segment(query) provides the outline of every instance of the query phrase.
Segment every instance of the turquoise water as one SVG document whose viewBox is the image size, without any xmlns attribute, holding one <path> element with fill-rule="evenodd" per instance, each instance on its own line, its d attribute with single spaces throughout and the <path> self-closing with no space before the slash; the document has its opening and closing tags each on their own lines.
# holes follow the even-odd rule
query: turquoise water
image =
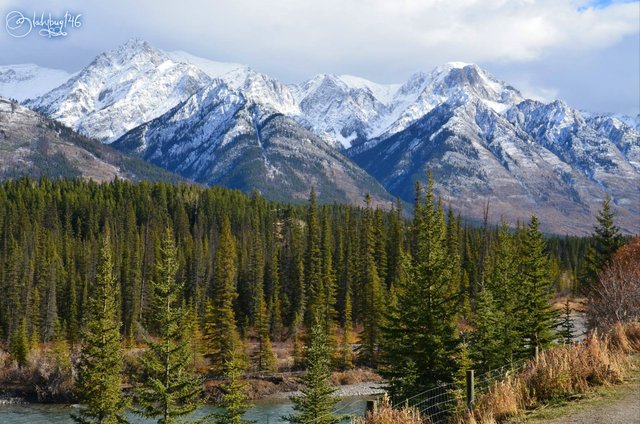
<svg viewBox="0 0 640 424">
<path fill-rule="evenodd" d="M 0 424 L 71 424 L 70 414 L 77 410 L 75 406 L 40 404 L 9 404 L 0 406 Z M 261 424 L 278 424 L 285 422 L 280 418 L 293 412 L 291 404 L 288 400 L 263 400 L 257 402 L 255 406 L 245 414 L 245 419 Z M 366 397 L 343 398 L 336 408 L 337 413 L 348 415 L 362 415 L 366 408 Z M 203 416 L 214 411 L 214 407 L 206 406 L 194 413 L 194 418 Z M 129 416 L 131 424 L 140 424 L 155 423 L 151 420 L 146 420 L 134 415 Z"/>
</svg>

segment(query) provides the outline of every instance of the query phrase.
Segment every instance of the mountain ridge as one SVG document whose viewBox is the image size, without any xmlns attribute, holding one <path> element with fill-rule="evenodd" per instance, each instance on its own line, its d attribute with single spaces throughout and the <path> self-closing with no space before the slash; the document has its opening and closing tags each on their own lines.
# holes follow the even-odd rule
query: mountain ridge
<svg viewBox="0 0 640 424">
<path fill-rule="evenodd" d="M 354 169 L 344 153 L 393 194 L 411 203 L 414 182 L 425 180 L 429 169 L 436 171 L 436 192 L 469 218 L 481 218 L 483 205 L 492 200 L 498 210 L 494 218 L 504 217 L 512 222 L 536 213 L 550 220 L 548 231 L 582 233 L 590 231 L 596 205 L 609 193 L 626 232 L 640 232 L 640 195 L 637 182 L 640 178 L 640 151 L 637 118 L 580 112 L 561 101 L 545 103 L 526 98 L 518 90 L 474 64 L 451 62 L 428 72 L 417 72 L 402 84 L 378 84 L 359 77 L 322 74 L 300 84 L 286 84 L 243 65 L 210 61 L 182 52 L 165 53 L 138 39 L 97 57 L 112 54 L 116 63 L 126 63 L 130 54 L 136 66 L 131 73 L 125 64 L 93 70 L 104 78 L 111 76 L 115 85 L 125 80 L 127 89 L 114 103 L 97 104 L 116 111 L 102 114 L 98 106 L 86 111 L 64 108 L 76 98 L 95 101 L 106 89 L 87 87 L 62 86 L 26 104 L 120 148 L 205 183 L 239 184 L 246 190 L 258 188 L 277 197 L 283 192 L 273 187 L 275 175 L 285 172 L 309 184 L 321 177 L 326 186 L 331 169 L 342 168 L 345 184 L 363 189 L 373 187 L 367 176 Z M 153 114 L 130 116 L 117 129 L 109 128 L 118 112 L 152 108 Z M 199 102 L 216 89 L 227 93 L 217 107 Z M 166 88 L 162 96 L 147 98 L 149 89 L 157 83 Z M 296 166 L 276 160 L 275 151 L 299 161 Z M 342 201 L 355 201 L 357 189 L 351 194 L 337 196 Z M 205 136 L 197 132 L 209 125 L 218 129 Z M 268 126 L 267 144 L 260 139 L 262 125 Z M 212 123 L 227 115 L 227 128 Z M 173 93 L 168 102 L 155 103 L 158 97 L 166 98 L 166 92 Z M 324 165 L 305 172 L 306 162 Z M 68 81 L 77 81 L 96 61 Z M 190 77 L 188 85 L 177 82 L 184 74 Z M 251 177 L 240 177 L 240 169 L 250 170 Z M 298 178 L 309 171 L 314 178 Z M 235 151 L 224 144 L 237 143 Z M 226 165 L 215 163 L 223 156 Z M 304 155 L 298 149 L 307 144 Z M 381 199 L 391 197 L 379 191 Z"/>
</svg>

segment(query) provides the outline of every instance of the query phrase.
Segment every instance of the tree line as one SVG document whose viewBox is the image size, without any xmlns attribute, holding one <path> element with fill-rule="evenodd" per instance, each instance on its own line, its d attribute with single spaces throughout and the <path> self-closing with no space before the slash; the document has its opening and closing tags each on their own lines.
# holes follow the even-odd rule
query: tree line
<svg viewBox="0 0 640 424">
<path fill-rule="evenodd" d="M 84 348 L 78 371 L 80 383 L 92 388 L 96 354 L 115 358 L 122 346 L 144 346 L 143 367 L 145 374 L 137 398 L 143 415 L 169 417 L 169 412 L 185 413 L 201 382 L 189 363 L 197 353 L 207 358 L 208 374 L 233 376 L 229 381 L 239 387 L 240 370 L 274 371 L 277 366 L 271 343 L 291 339 L 296 367 L 310 366 L 307 353 L 327 350 L 332 368 L 349 368 L 359 363 L 378 368 L 396 396 L 406 396 L 441 382 L 453 381 L 468 364 L 487 370 L 524 356 L 555 341 L 556 314 L 551 310 L 550 299 L 566 279 L 574 290 L 578 279 L 606 259 L 602 239 L 622 241 L 615 231 L 595 240 L 543 236 L 536 217 L 513 228 L 507 223 L 472 227 L 434 196 L 432 182 L 426 187 L 417 186 L 413 218 L 407 219 L 399 202 L 388 211 L 373 207 L 368 195 L 361 206 L 319 205 L 312 189 L 307 205 L 282 204 L 229 189 L 118 180 L 105 184 L 76 180 L 23 179 L 5 181 L 0 187 L 0 287 L 4 294 L 0 301 L 0 338 L 18 362 L 24 362 L 30 349 L 60 338 Z M 112 379 L 122 374 L 121 364 L 111 363 Z M 119 396 L 110 407 L 123 410 Z M 255 349 L 247 349 L 247 338 L 255 340 Z M 171 379 L 169 370 L 184 370 Z M 164 403 L 158 401 L 158 393 L 164 393 Z M 239 406 L 245 400 L 229 400 Z"/>
</svg>

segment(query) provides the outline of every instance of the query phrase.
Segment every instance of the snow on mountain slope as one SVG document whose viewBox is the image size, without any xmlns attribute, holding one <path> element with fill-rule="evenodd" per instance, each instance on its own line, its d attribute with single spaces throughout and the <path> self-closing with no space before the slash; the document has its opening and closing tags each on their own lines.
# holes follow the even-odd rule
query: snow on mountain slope
<svg viewBox="0 0 640 424">
<path fill-rule="evenodd" d="M 391 122 L 388 127 L 380 126 L 380 132 L 371 136 L 391 135 L 404 129 L 423 116 L 436 106 L 443 103 L 458 104 L 463 104 L 473 99 L 479 99 L 489 107 L 499 113 L 523 100 L 521 94 L 512 87 L 494 77 L 477 66 L 458 62 L 452 62 L 443 66 L 437 67 L 428 75 L 418 74 L 411 78 L 408 85 L 402 89 L 402 95 L 393 101 L 391 117 L 386 122 Z"/>
<path fill-rule="evenodd" d="M 493 210 L 492 219 L 525 220 L 534 212 L 541 217 L 547 231 L 585 233 L 591 231 L 591 225 L 605 195 L 611 195 L 622 227 L 629 232 L 640 232 L 640 174 L 639 163 L 640 139 L 638 131 L 614 117 L 593 115 L 588 118 L 559 100 L 548 104 L 523 99 L 518 91 L 492 77 L 475 66 L 449 66 L 437 69 L 429 76 L 416 75 L 412 87 L 425 87 L 418 98 L 405 109 L 398 119 L 378 137 L 353 146 L 347 152 L 356 162 L 373 175 L 393 194 L 411 202 L 415 180 L 426 182 L 429 169 L 434 173 L 437 193 L 466 216 L 482 219 L 484 205 L 489 202 Z"/>
<path fill-rule="evenodd" d="M 246 65 L 236 64 L 238 63 L 219 62 L 199 57 L 183 51 L 172 51 L 167 53 L 168 57 L 175 62 L 185 63 L 193 65 L 203 71 L 212 78 L 220 78 L 224 79 L 224 76 L 230 73 L 249 69 Z"/>
<path fill-rule="evenodd" d="M 64 84 L 38 98 L 24 103 L 29 107 L 52 117 L 86 135 L 99 139 L 104 142 L 111 142 L 129 130 L 159 116 L 186 99 L 211 81 L 205 73 L 192 65 L 174 62 L 163 52 L 152 47 L 148 43 L 138 40 L 131 40 L 121 46 L 98 56 L 93 62 Z"/>
<path fill-rule="evenodd" d="M 51 90 L 67 81 L 72 75 L 64 70 L 53 69 L 42 67 L 32 64 L 21 64 L 19 65 L 0 66 L 0 96 L 21 101 L 39 96 Z"/>
<path fill-rule="evenodd" d="M 291 119 L 268 106 L 256 102 L 223 83 L 205 88 L 171 111 L 129 132 L 112 145 L 123 151 L 137 154 L 144 159 L 205 184 L 217 184 L 246 191 L 257 190 L 271 199 L 300 201 L 307 198 L 311 187 L 315 187 L 321 201 L 359 202 L 368 191 L 377 203 L 389 203 L 391 198 L 379 183 L 339 152 Z"/>
<path fill-rule="evenodd" d="M 338 142 L 346 149 L 384 135 L 388 136 L 400 131 L 425 115 L 436 106 L 444 102 L 461 103 L 473 97 L 481 99 L 486 105 L 500 113 L 523 100 L 519 92 L 475 65 L 453 62 L 433 70 L 430 74 L 418 73 L 413 75 L 402 85 L 396 84 L 382 85 L 358 77 L 348 76 L 319 75 L 295 88 L 302 115 L 301 121 L 314 131 L 321 133 Z"/>
<path fill-rule="evenodd" d="M 62 86 L 27 104 L 88 134 L 110 142 L 118 137 L 117 146 L 200 182 L 221 184 L 249 190 L 255 188 L 272 197 L 285 200 L 305 198 L 311 184 L 338 199 L 356 201 L 367 187 L 384 199 L 384 191 L 338 151 L 346 153 L 393 194 L 412 202 L 414 181 L 426 181 L 428 168 L 435 171 L 437 192 L 470 218 L 481 218 L 487 200 L 494 206 L 495 213 L 512 221 L 528 218 L 533 211 L 545 219 L 548 231 L 583 233 L 591 231 L 591 222 L 606 192 L 611 196 L 625 231 L 640 232 L 640 140 L 637 118 L 579 112 L 559 100 L 548 104 L 524 98 L 519 91 L 475 65 L 452 61 L 428 73 L 418 72 L 401 85 L 379 84 L 355 76 L 319 75 L 301 84 L 288 85 L 246 66 L 209 61 L 180 51 L 168 54 L 137 40 L 104 54 Z"/>
<path fill-rule="evenodd" d="M 300 115 L 298 119 L 301 123 L 314 132 L 322 135 L 338 147 L 347 148 L 358 139 L 366 139 L 368 135 L 368 129 L 372 122 L 376 121 L 386 110 L 387 106 L 376 97 L 369 86 L 361 80 L 355 85 L 353 79 L 349 79 L 350 85 L 339 76 L 322 74 L 317 76 L 301 85 L 292 87 L 297 101 L 299 105 Z"/>
<path fill-rule="evenodd" d="M 366 89 L 370 90 L 377 100 L 386 105 L 390 104 L 393 98 L 402 84 L 379 84 L 360 77 L 349 75 L 340 75 L 338 78 L 351 88 L 358 89 Z"/>
</svg>

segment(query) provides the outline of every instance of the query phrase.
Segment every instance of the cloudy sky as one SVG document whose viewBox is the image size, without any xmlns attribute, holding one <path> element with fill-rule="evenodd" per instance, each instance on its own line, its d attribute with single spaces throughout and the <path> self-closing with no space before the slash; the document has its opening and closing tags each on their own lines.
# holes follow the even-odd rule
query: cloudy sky
<svg viewBox="0 0 640 424">
<path fill-rule="evenodd" d="M 318 73 L 354 74 L 382 83 L 401 82 L 414 72 L 428 70 L 447 61 L 475 62 L 530 96 L 547 100 L 559 98 L 578 108 L 601 112 L 615 112 L 637 115 L 640 111 L 640 1 L 616 0 L 183 0 L 176 1 L 158 0 L 0 0 L 0 13 L 3 17 L 15 10 L 31 15 L 35 11 L 63 15 L 66 11 L 82 14 L 82 27 L 54 40 L 32 34 L 20 39 L 10 36 L 4 24 L 0 31 L 0 65 L 28 63 L 74 71 L 87 64 L 94 56 L 133 37 L 144 39 L 157 47 L 168 50 L 182 50 L 214 60 L 247 64 L 286 82 L 299 82 Z"/>
</svg>

